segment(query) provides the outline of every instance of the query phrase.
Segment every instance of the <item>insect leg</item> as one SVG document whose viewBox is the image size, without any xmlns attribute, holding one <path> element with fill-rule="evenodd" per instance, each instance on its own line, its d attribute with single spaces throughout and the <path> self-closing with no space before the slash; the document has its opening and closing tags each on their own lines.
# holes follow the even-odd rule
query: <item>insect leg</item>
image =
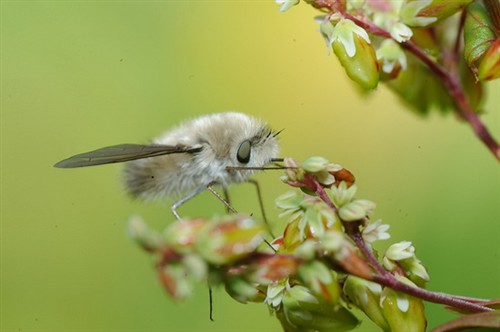
<svg viewBox="0 0 500 332">
<path fill-rule="evenodd" d="M 213 297 L 212 288 L 210 282 L 211 281 L 207 281 L 209 294 L 209 317 L 210 321 L 214 322 L 213 315 Z"/>
<path fill-rule="evenodd" d="M 231 204 L 230 202 L 229 193 L 227 187 L 223 187 L 223 192 L 225 201 L 230 205 Z M 226 207 L 226 209 L 228 213 L 232 211 L 228 210 L 230 209 Z"/>
<path fill-rule="evenodd" d="M 177 210 L 179 207 L 205 190 L 207 188 L 204 186 L 200 186 L 192 192 L 177 201 L 171 206 L 171 210 L 177 220 L 182 221 L 182 219 L 178 213 Z"/>
<path fill-rule="evenodd" d="M 211 182 L 205 187 L 215 196 L 224 204 L 228 211 L 234 213 L 238 213 L 218 192 L 214 189 L 213 188 L 214 182 Z"/>
<path fill-rule="evenodd" d="M 210 183 L 209 183 L 206 188 L 220 200 L 226 207 L 230 212 L 234 213 L 238 213 L 218 192 L 214 190 L 212 186 L 216 183 L 214 182 Z M 263 240 L 272 250 L 276 252 L 276 251 L 272 245 L 264 238 Z M 269 231 L 274 238 L 274 236 L 270 230 Z M 257 188 L 259 188 L 258 186 L 257 184 Z M 260 198 L 259 199 L 261 202 Z"/>
<path fill-rule="evenodd" d="M 267 218 L 264 207 L 260 187 L 257 181 L 253 179 L 248 179 L 247 182 L 255 186 L 258 198 L 258 200 L 263 220 L 267 227 L 270 234 L 273 238 L 275 238 L 274 233 L 273 235 L 272 230 Z"/>
</svg>

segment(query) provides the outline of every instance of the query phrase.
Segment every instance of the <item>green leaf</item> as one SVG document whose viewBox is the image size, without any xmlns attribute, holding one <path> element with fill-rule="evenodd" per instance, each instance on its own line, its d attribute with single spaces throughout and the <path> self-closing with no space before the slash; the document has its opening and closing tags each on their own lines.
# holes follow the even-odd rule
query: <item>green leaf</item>
<svg viewBox="0 0 500 332">
<path fill-rule="evenodd" d="M 491 19 L 487 11 L 480 2 L 474 2 L 467 7 L 464 29 L 464 41 L 465 45 L 464 56 L 469 67 L 476 73 L 477 71 L 478 62 L 485 53 L 491 46 L 496 39 Z"/>
</svg>

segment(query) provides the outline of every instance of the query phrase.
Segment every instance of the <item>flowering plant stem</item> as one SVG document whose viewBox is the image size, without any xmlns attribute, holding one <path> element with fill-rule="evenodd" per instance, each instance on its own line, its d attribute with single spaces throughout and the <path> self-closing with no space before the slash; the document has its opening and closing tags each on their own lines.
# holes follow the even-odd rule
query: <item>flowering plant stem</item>
<svg viewBox="0 0 500 332">
<path fill-rule="evenodd" d="M 473 302 L 479 301 L 443 293 L 430 291 L 403 283 L 397 279 L 379 263 L 374 255 L 372 250 L 368 247 L 363 238 L 359 228 L 360 222 L 349 222 L 341 221 L 346 231 L 346 232 L 367 259 L 369 263 L 376 271 L 368 280 L 393 289 L 400 292 L 431 302 L 447 305 L 454 308 L 472 312 L 485 312 L 492 311 L 492 309 Z M 315 192 L 320 199 L 325 203 L 338 215 L 338 209 L 326 193 L 322 185 L 311 177 L 308 181 L 314 181 L 315 187 Z"/>
<path fill-rule="evenodd" d="M 410 40 L 405 42 L 401 43 L 402 47 L 419 59 L 428 67 L 428 69 L 438 77 L 446 89 L 455 104 L 455 112 L 472 127 L 475 134 L 491 152 L 496 159 L 500 161 L 500 146 L 479 118 L 470 103 L 460 82 L 457 69 L 458 67 L 457 58 L 455 57 L 449 67 L 445 68 L 430 57 L 419 47 Z M 372 34 L 389 39 L 393 39 L 390 33 L 375 24 L 363 16 L 354 16 L 347 12 L 341 3 L 336 0 L 315 0 L 314 3 L 317 8 L 327 9 L 331 15 L 335 13 L 339 13 L 344 17 L 351 20 Z M 460 37 L 461 31 L 458 34 Z"/>
</svg>

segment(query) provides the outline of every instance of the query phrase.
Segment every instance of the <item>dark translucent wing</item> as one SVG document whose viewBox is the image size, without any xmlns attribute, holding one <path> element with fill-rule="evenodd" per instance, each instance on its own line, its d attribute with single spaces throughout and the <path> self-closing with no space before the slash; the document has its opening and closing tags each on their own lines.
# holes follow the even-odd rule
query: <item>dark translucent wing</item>
<svg viewBox="0 0 500 332">
<path fill-rule="evenodd" d="M 61 161 L 55 164 L 54 167 L 63 168 L 70 168 L 91 166 L 105 164 L 124 162 L 137 159 L 146 158 L 176 153 L 193 153 L 201 151 L 201 147 L 174 146 L 164 145 L 150 145 L 128 144 L 122 144 L 120 145 L 110 146 L 76 155 Z"/>
</svg>

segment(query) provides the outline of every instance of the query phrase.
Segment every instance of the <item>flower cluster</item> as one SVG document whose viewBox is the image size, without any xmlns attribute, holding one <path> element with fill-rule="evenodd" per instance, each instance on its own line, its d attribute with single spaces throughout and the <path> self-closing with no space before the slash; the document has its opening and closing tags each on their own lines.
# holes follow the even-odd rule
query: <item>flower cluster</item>
<svg viewBox="0 0 500 332">
<path fill-rule="evenodd" d="M 289 157 L 284 160 L 286 170 L 282 178 L 285 183 L 298 189 L 284 193 L 276 199 L 276 205 L 282 211 L 279 217 L 286 218 L 286 225 L 281 235 L 270 242 L 265 241 L 265 228 L 251 217 L 240 215 L 232 215 L 212 220 L 196 219 L 173 223 L 162 234 L 149 229 L 139 217 L 132 218 L 129 228 L 131 236 L 147 251 L 155 255 L 158 275 L 169 295 L 175 299 L 183 299 L 190 296 L 195 283 L 208 281 L 211 286 L 222 285 L 231 297 L 242 303 L 257 302 L 266 304 L 279 320 L 286 331 L 345 331 L 353 329 L 360 323 L 352 311 L 353 306 L 358 308 L 385 331 L 394 331 L 401 327 L 406 331 L 423 331 L 426 323 L 422 300 L 377 283 L 381 268 L 401 284 L 423 287 L 429 277 L 409 241 L 391 245 L 383 257 L 383 263 L 376 263 L 372 242 L 389 239 L 388 225 L 382 224 L 381 220 L 371 221 L 376 205 L 368 200 L 356 198 L 357 189 L 354 176 L 348 170 L 321 157 L 311 157 L 300 164 Z"/>
<path fill-rule="evenodd" d="M 380 81 L 384 81 L 399 95 L 420 111 L 425 112 L 434 105 L 443 110 L 451 109 L 453 102 L 436 76 L 420 61 L 423 55 L 430 62 L 447 65 L 449 54 L 459 52 L 461 56 L 453 66 L 461 70 L 460 77 L 466 93 L 474 107 L 478 106 L 482 96 L 482 89 L 479 82 L 500 78 L 500 16 L 500 5 L 494 1 L 484 1 L 496 6 L 497 10 L 488 10 L 480 1 L 466 0 L 449 1 L 435 0 L 303 0 L 323 13 L 315 19 L 319 24 L 319 30 L 327 45 L 337 57 L 349 78 L 364 89 L 369 90 L 376 88 Z M 286 11 L 298 4 L 300 0 L 276 0 L 281 6 L 279 11 Z M 458 20 L 459 12 L 465 20 Z"/>
</svg>

